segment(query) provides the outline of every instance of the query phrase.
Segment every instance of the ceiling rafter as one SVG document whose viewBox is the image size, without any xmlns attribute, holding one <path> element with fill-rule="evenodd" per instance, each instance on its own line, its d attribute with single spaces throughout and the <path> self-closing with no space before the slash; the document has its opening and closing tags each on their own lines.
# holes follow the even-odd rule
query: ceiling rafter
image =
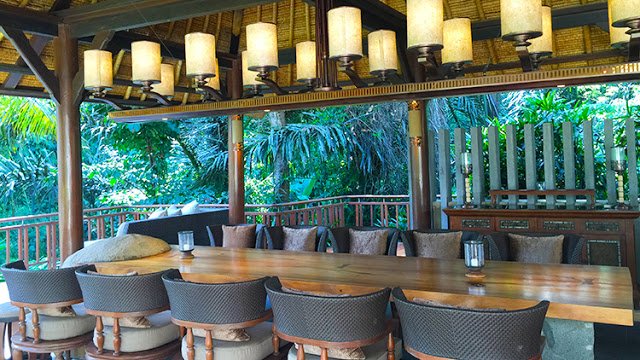
<svg viewBox="0 0 640 360">
<path fill-rule="evenodd" d="M 40 57 L 40 55 L 36 52 L 23 32 L 12 28 L 3 26 L 0 30 L 2 31 L 4 35 L 11 43 L 28 66 L 33 72 L 44 87 L 55 101 L 59 101 L 59 83 L 57 78 L 52 71 L 48 69 Z"/>
</svg>

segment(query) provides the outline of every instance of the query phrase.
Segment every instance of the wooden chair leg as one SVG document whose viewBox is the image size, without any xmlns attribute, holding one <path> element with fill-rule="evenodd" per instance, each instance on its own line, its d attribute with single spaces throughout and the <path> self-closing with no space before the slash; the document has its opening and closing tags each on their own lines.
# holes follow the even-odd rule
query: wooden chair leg
<svg viewBox="0 0 640 360">
<path fill-rule="evenodd" d="M 298 344 L 297 356 L 297 360 L 305 360 L 304 345 L 302 344 Z"/>
<path fill-rule="evenodd" d="M 10 327 L 10 323 L 3 323 L 1 335 L 0 348 L 0 359 L 4 359 L 5 339 L 7 332 L 8 328 Z M 9 333 L 10 335 L 10 330 Z"/>
<path fill-rule="evenodd" d="M 12 349 L 12 360 L 21 360 L 23 359 L 23 355 L 22 351 L 16 349 Z"/>
<path fill-rule="evenodd" d="M 391 332 L 388 336 L 387 349 L 388 354 L 387 355 L 387 359 L 390 360 L 395 360 L 395 340 L 392 333 Z"/>
<path fill-rule="evenodd" d="M 326 348 L 322 348 L 321 351 L 320 360 L 327 360 L 329 359 L 328 354 L 328 349 Z"/>
<path fill-rule="evenodd" d="M 213 360 L 214 358 L 213 342 L 212 335 L 212 331 L 210 330 L 206 330 L 205 339 L 205 359 L 208 360 Z"/>
<path fill-rule="evenodd" d="M 279 339 L 275 331 L 275 325 L 273 325 L 272 328 L 272 334 L 273 332 L 272 339 L 272 343 L 274 351 L 273 353 L 275 356 L 279 355 Z"/>
<path fill-rule="evenodd" d="M 195 358 L 194 340 L 193 329 L 191 328 L 187 328 L 186 340 L 187 350 L 187 360 L 194 360 Z"/>
</svg>

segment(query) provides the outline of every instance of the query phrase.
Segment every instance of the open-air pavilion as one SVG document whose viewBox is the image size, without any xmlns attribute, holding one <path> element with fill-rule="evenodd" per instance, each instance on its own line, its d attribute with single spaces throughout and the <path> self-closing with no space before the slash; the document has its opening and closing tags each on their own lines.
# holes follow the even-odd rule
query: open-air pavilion
<svg viewBox="0 0 640 360">
<path fill-rule="evenodd" d="M 605 119 L 600 135 L 591 118 L 580 125 L 580 142 L 570 121 L 562 124 L 561 147 L 554 143 L 554 124 L 543 124 L 540 139 L 531 125 L 431 131 L 425 107 L 431 98 L 638 81 L 640 77 L 640 1 L 634 0 L 406 0 L 242 0 L 230 1 L 184 0 L 1 0 L 0 5 L 0 95 L 51 99 L 57 105 L 58 213 L 0 220 L 0 237 L 5 237 L 6 259 L 3 271 L 12 305 L 1 318 L 5 324 L 19 323 L 12 342 L 14 359 L 38 354 L 96 359 L 259 359 L 294 358 L 441 359 L 553 359 L 632 358 L 640 348 L 625 345 L 609 353 L 594 351 L 595 337 L 637 336 L 633 314 L 640 304 L 636 259 L 638 238 L 638 120 L 624 120 L 622 135 L 614 135 L 614 121 Z M 243 115 L 384 102 L 406 103 L 409 194 L 382 196 L 346 196 L 266 206 L 245 204 Z M 228 204 L 182 208 L 182 215 L 155 218 L 160 206 L 128 206 L 83 210 L 80 103 L 97 102 L 113 106 L 109 117 L 119 124 L 173 121 L 228 115 Z M 137 258 L 129 248 L 126 257 L 100 261 L 112 250 L 106 241 L 85 247 L 85 242 L 129 234 L 146 235 L 157 239 L 125 238 L 149 254 Z M 605 154 L 605 184 L 596 184 L 595 149 Z M 46 310 L 72 307 L 76 323 L 59 325 L 64 317 Z M 401 213 L 408 216 L 407 230 L 394 227 Z M 357 355 L 337 354 L 343 348 L 360 350 Z M 524 173 L 517 171 L 520 155 L 526 164 Z M 542 164 L 544 179 L 537 178 L 536 164 Z M 68 269 L 68 258 L 85 267 Z M 132 326 L 131 317 L 147 323 Z M 577 167 L 576 149 L 584 156 Z M 77 260 L 89 252 L 91 261 Z M 507 142 L 498 140 L 504 130 Z"/>
</svg>

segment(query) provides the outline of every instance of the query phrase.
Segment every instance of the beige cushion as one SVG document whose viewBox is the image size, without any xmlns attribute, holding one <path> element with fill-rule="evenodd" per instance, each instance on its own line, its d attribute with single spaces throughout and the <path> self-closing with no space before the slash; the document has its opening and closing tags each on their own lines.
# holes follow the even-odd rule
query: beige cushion
<svg viewBox="0 0 640 360">
<path fill-rule="evenodd" d="M 558 264 L 562 263 L 563 248 L 564 235 L 544 237 L 537 237 L 514 234 L 508 234 L 510 246 L 511 256 L 514 261 L 526 263 L 551 264 Z"/>
<path fill-rule="evenodd" d="M 223 237 L 223 248 L 251 248 L 255 246 L 256 232 L 256 226 L 258 226 L 254 224 L 252 225 L 248 225 L 230 226 L 222 225 Z"/>
<path fill-rule="evenodd" d="M 246 329 L 251 338 L 248 342 L 234 342 L 217 340 L 213 340 L 214 360 L 262 360 L 273 353 L 272 336 L 272 323 L 268 322 L 263 322 L 251 328 Z M 205 338 L 199 337 L 195 337 L 194 346 L 195 352 L 195 356 L 194 360 L 206 360 Z M 187 355 L 186 336 L 182 341 L 182 347 L 181 351 L 184 359 L 187 359 Z M 281 341 L 281 345 L 285 343 Z"/>
<path fill-rule="evenodd" d="M 434 233 L 429 233 L 413 232 L 413 236 L 415 243 L 416 254 L 418 257 L 442 259 L 460 259 L 461 245 L 462 232 Z"/>
<path fill-rule="evenodd" d="M 170 216 L 178 216 L 182 215 L 182 211 L 176 205 L 172 205 L 166 210 L 169 217 Z"/>
<path fill-rule="evenodd" d="M 39 315 L 40 333 L 40 339 L 49 341 L 52 340 L 58 340 L 69 339 L 89 333 L 95 328 L 95 317 L 87 314 L 83 305 L 79 304 L 72 307 L 77 316 L 69 317 L 55 317 L 44 315 Z M 33 333 L 32 314 L 26 315 L 27 331 L 27 336 L 33 339 Z"/>
<path fill-rule="evenodd" d="M 201 212 L 199 203 L 195 200 L 194 200 L 184 206 L 181 210 L 181 214 L 184 215 L 199 213 Z"/>
<path fill-rule="evenodd" d="M 138 317 L 130 317 L 120 318 L 119 323 L 121 327 L 136 328 L 151 328 L 151 322 L 147 318 L 143 316 Z M 111 317 L 103 317 L 103 326 L 113 326 L 115 320 Z"/>
<path fill-rule="evenodd" d="M 362 348 L 352 348 L 336 349 L 334 348 L 328 349 L 328 356 L 331 358 L 347 360 L 360 360 L 367 359 Z M 317 346 L 309 345 L 305 345 L 304 350 L 305 354 L 314 355 L 321 356 L 321 348 Z M 298 349 L 299 345 L 295 344 L 294 348 Z"/>
<path fill-rule="evenodd" d="M 387 246 L 388 230 L 378 230 L 360 231 L 352 229 L 349 229 L 350 243 L 350 247 L 349 251 L 351 254 L 372 255 L 384 255 L 387 250 Z"/>
<path fill-rule="evenodd" d="M 287 227 L 283 227 L 284 239 L 284 243 L 283 250 L 290 251 L 305 251 L 312 252 L 316 250 L 315 247 L 318 229 L 317 227 L 307 228 L 299 228 L 301 229 Z"/>
<path fill-rule="evenodd" d="M 163 346 L 179 338 L 179 327 L 171 323 L 170 310 L 156 314 L 147 316 L 151 324 L 151 328 L 131 328 L 121 327 L 121 352 L 128 353 L 150 350 Z M 105 326 L 104 331 L 104 349 L 113 351 L 113 331 L 111 326 Z M 96 335 L 94 332 L 94 344 L 96 344 Z"/>
<path fill-rule="evenodd" d="M 251 338 L 246 329 L 217 329 L 212 331 L 212 338 L 214 339 L 228 341 L 241 342 L 250 341 Z M 205 338 L 206 336 L 206 331 L 203 329 L 193 329 L 194 336 Z"/>
<path fill-rule="evenodd" d="M 86 264 L 105 262 L 120 261 L 137 259 L 151 256 L 163 253 L 171 250 L 171 248 L 165 241 L 148 236 L 136 234 L 128 234 L 126 235 L 98 241 L 78 251 L 65 260 L 62 267 L 71 267 Z"/>
<path fill-rule="evenodd" d="M 387 360 L 387 338 L 385 337 L 384 339 L 376 343 L 362 348 L 365 355 L 366 360 Z M 402 359 L 402 341 L 399 339 L 395 339 L 395 359 Z M 290 360 L 296 360 L 297 356 L 295 346 L 292 346 L 289 352 L 287 359 Z M 309 354 L 305 356 L 305 360 L 319 360 L 321 356 Z M 305 347 L 305 354 L 306 352 L 306 345 Z M 329 358 L 332 359 L 331 355 Z"/>
<path fill-rule="evenodd" d="M 38 314 L 41 315 L 49 316 L 54 317 L 73 317 L 77 316 L 72 306 L 64 306 L 66 307 L 48 308 L 43 308 L 38 310 Z"/>
<path fill-rule="evenodd" d="M 157 209 L 148 216 L 148 219 L 154 219 L 166 217 L 168 216 L 168 213 L 166 209 Z"/>
</svg>

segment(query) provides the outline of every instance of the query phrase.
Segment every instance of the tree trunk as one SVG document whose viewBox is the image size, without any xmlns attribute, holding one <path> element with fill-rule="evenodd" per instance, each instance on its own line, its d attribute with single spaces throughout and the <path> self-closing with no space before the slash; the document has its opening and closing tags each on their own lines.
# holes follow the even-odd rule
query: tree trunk
<svg viewBox="0 0 640 360">
<path fill-rule="evenodd" d="M 273 155 L 274 159 L 273 168 L 274 196 L 274 203 L 285 203 L 290 201 L 290 184 L 288 178 L 288 164 L 284 154 L 280 151 L 276 151 Z M 285 112 L 271 112 L 268 116 L 271 127 L 275 130 L 286 126 Z"/>
</svg>

